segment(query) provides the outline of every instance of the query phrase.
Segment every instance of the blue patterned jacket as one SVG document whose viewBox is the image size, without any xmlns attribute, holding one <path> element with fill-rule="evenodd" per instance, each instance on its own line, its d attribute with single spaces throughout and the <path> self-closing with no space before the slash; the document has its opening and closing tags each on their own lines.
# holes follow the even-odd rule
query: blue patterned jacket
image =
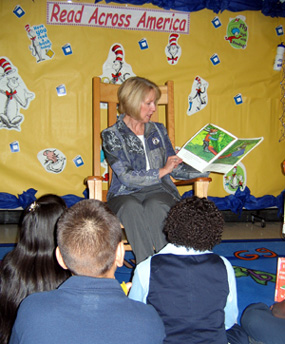
<svg viewBox="0 0 285 344">
<path fill-rule="evenodd" d="M 180 199 L 179 193 L 169 174 L 159 179 L 159 169 L 164 167 L 168 157 L 176 155 L 167 133 L 165 126 L 161 123 L 149 122 L 145 124 L 145 131 L 144 135 L 145 141 L 145 145 L 150 167 L 148 171 L 146 169 L 146 158 L 144 148 L 140 140 L 127 126 L 123 120 L 124 115 L 120 115 L 116 123 L 102 132 L 103 148 L 106 158 L 113 171 L 111 184 L 108 192 L 107 201 L 116 196 L 130 194 L 138 191 L 147 186 L 156 185 L 160 184 L 165 190 L 171 194 L 178 200 Z M 190 166 L 182 163 L 170 174 L 176 179 L 189 179 L 208 175 L 207 173 L 202 174 Z"/>
</svg>

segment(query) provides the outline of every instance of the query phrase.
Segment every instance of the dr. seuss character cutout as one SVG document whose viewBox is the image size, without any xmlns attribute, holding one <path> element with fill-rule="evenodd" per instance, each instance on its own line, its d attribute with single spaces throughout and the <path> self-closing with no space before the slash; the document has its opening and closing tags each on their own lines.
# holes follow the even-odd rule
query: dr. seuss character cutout
<svg viewBox="0 0 285 344">
<path fill-rule="evenodd" d="M 227 27 L 227 35 L 224 39 L 229 42 L 232 47 L 238 49 L 245 49 L 247 45 L 248 35 L 248 28 L 245 22 L 245 17 L 240 15 L 233 19 L 231 18 L 230 17 L 230 21 Z"/>
<path fill-rule="evenodd" d="M 207 90 L 208 86 L 208 82 L 207 82 L 197 75 L 193 83 L 191 92 L 189 96 L 188 97 L 188 104 L 187 115 L 191 115 L 201 110 L 207 105 L 208 101 Z"/>
<path fill-rule="evenodd" d="M 170 65 L 176 65 L 181 55 L 181 48 L 178 44 L 177 42 L 179 37 L 179 34 L 175 33 L 173 33 L 169 35 L 169 42 L 165 49 L 165 53 L 167 58 L 167 60 Z"/>
<path fill-rule="evenodd" d="M 36 58 L 36 62 L 38 63 L 47 60 L 51 59 L 54 55 L 54 53 L 51 49 L 51 42 L 48 38 L 47 34 L 47 30 L 43 24 L 35 26 L 30 26 L 28 23 L 25 27 L 26 32 L 31 44 L 30 44 L 29 48 L 31 51 L 32 55 Z"/>
<path fill-rule="evenodd" d="M 101 76 L 101 80 L 106 83 L 121 84 L 128 78 L 135 75 L 132 70 L 131 66 L 126 63 L 124 59 L 124 51 L 123 47 L 119 43 L 115 43 L 110 49 L 108 57 L 106 61 L 103 66 L 103 73 Z"/>
<path fill-rule="evenodd" d="M 48 172 L 57 174 L 62 172 L 64 169 L 66 165 L 66 158 L 64 154 L 60 151 L 58 149 L 52 148 L 48 148 L 39 152 L 37 156 L 38 159 L 46 171 Z"/>
<path fill-rule="evenodd" d="M 239 189 L 243 192 L 246 186 L 246 170 L 244 165 L 240 162 L 239 164 L 235 166 L 225 175 L 224 174 L 223 180 L 224 190 L 227 192 L 231 194 L 235 194 L 235 192 Z"/>
<path fill-rule="evenodd" d="M 16 68 L 15 68 L 7 57 L 0 57 L 0 129 L 6 129 L 11 130 L 22 131 L 20 126 L 24 119 L 24 116 L 20 112 L 21 107 L 25 109 L 29 108 L 30 101 L 35 97 L 34 93 L 29 91 L 19 75 Z"/>
</svg>

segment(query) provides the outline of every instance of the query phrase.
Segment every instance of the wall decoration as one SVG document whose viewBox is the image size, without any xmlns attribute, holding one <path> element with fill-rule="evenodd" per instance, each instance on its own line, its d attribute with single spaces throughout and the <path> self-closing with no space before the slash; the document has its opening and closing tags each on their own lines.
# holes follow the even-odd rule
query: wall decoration
<svg viewBox="0 0 285 344">
<path fill-rule="evenodd" d="M 73 160 L 73 161 L 76 166 L 76 167 L 80 167 L 80 166 L 84 165 L 84 162 L 81 156 L 80 155 L 76 156 Z"/>
<path fill-rule="evenodd" d="M 58 96 L 65 96 L 67 93 L 66 88 L 64 84 L 62 84 L 58 86 L 57 85 L 56 89 Z"/>
<path fill-rule="evenodd" d="M 168 44 L 165 49 L 165 53 L 167 58 L 167 60 L 170 65 L 176 65 L 181 55 L 181 48 L 178 44 L 178 42 L 179 34 L 175 33 L 173 33 L 169 35 L 169 40 Z"/>
<path fill-rule="evenodd" d="M 20 5 L 18 5 L 14 8 L 13 13 L 19 18 L 21 18 L 25 13 L 25 11 L 23 9 Z"/>
<path fill-rule="evenodd" d="M 64 154 L 59 150 L 54 148 L 48 148 L 41 151 L 37 154 L 37 157 L 40 162 L 44 168 L 47 172 L 57 174 L 61 173 L 64 169 L 66 165 L 66 158 Z"/>
<path fill-rule="evenodd" d="M 187 115 L 190 116 L 206 107 L 208 100 L 207 90 L 209 83 L 197 75 L 193 83 L 191 92 L 189 96 L 188 97 L 188 104 Z"/>
<path fill-rule="evenodd" d="M 280 36 L 284 34 L 283 26 L 281 25 L 280 25 L 275 28 L 276 32 L 277 35 Z"/>
<path fill-rule="evenodd" d="M 132 76 L 135 76 L 130 65 L 126 63 L 124 57 L 125 55 L 124 50 L 122 45 L 116 42 L 110 49 L 108 57 L 106 61 L 103 66 L 103 74 L 100 76 L 102 81 L 106 83 L 119 84 L 123 83 L 127 79 Z"/>
<path fill-rule="evenodd" d="M 246 176 L 246 170 L 244 165 L 240 162 L 238 165 L 234 166 L 232 170 L 230 170 L 225 176 L 224 174 L 223 183 L 225 191 L 231 194 L 235 194 L 235 192 L 239 189 L 240 191 L 244 191 L 246 184 L 247 179 Z"/>
<path fill-rule="evenodd" d="M 215 65 L 216 65 L 220 63 L 220 60 L 218 54 L 213 54 L 215 55 L 212 55 L 210 59 L 214 66 Z"/>
<path fill-rule="evenodd" d="M 68 42 L 67 44 L 65 44 L 62 48 L 64 55 L 69 55 L 73 53 L 72 50 L 71 46 Z"/>
<path fill-rule="evenodd" d="M 242 95 L 240 93 L 238 94 L 234 97 L 234 100 L 236 105 L 239 105 L 243 103 Z"/>
<path fill-rule="evenodd" d="M 123 6 L 108 6 L 93 4 L 77 4 L 71 1 L 65 2 L 52 1 L 47 1 L 47 25 L 61 25 L 84 26 L 103 28 L 110 28 L 120 30 L 137 30 L 163 32 L 173 32 L 189 34 L 190 18 L 189 12 L 156 10 L 152 9 Z"/>
<path fill-rule="evenodd" d="M 245 17 L 241 15 L 240 15 L 233 19 L 231 17 L 227 28 L 227 35 L 224 39 L 229 42 L 232 47 L 238 49 L 245 49 L 247 45 L 248 35 L 248 28 L 245 22 Z"/>
<path fill-rule="evenodd" d="M 6 57 L 0 57 L 0 129 L 6 129 L 11 130 L 22 131 L 20 126 L 24 119 L 24 116 L 20 112 L 20 108 L 28 109 L 31 100 L 35 98 L 34 93 L 30 92 L 27 88 L 25 84 L 19 75 L 16 67 L 14 67 L 10 60 Z"/>
<path fill-rule="evenodd" d="M 217 17 L 215 17 L 212 21 L 213 26 L 217 29 L 218 28 L 222 25 L 220 19 Z"/>
<path fill-rule="evenodd" d="M 19 142 L 17 141 L 13 141 L 15 142 L 10 143 L 10 150 L 12 153 L 19 152 L 20 150 Z"/>
<path fill-rule="evenodd" d="M 146 38 L 141 39 L 139 42 L 138 41 L 141 50 L 148 49 L 148 43 Z"/>
<path fill-rule="evenodd" d="M 27 35 L 30 40 L 31 44 L 29 47 L 33 56 L 36 58 L 36 63 L 42 62 L 46 60 L 50 60 L 54 55 L 54 53 L 51 48 L 52 45 L 50 40 L 48 38 L 47 34 L 47 30 L 43 24 L 39 25 L 31 26 L 28 23 L 25 27 L 27 34 Z"/>
</svg>

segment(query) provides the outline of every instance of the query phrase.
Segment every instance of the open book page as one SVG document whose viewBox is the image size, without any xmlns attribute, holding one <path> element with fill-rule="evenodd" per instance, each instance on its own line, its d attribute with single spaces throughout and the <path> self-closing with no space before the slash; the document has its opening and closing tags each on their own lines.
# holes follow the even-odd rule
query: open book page
<svg viewBox="0 0 285 344">
<path fill-rule="evenodd" d="M 246 139 L 239 139 L 235 142 L 220 155 L 217 159 L 207 166 L 207 170 L 213 172 L 222 173 L 226 174 L 236 165 L 251 151 L 258 145 L 263 141 L 263 137 L 258 138 Z"/>
<path fill-rule="evenodd" d="M 225 130 L 215 125 L 211 124 L 207 124 L 201 129 L 188 141 L 186 143 L 177 154 L 184 162 L 190 165 L 196 169 L 201 172 L 208 171 L 207 166 L 209 165 L 216 159 L 232 144 L 237 140 L 237 137 Z"/>
</svg>

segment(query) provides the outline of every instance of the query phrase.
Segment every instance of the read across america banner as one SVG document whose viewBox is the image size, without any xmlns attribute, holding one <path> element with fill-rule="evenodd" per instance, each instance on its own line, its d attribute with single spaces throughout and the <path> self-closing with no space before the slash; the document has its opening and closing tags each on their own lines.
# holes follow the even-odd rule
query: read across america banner
<svg viewBox="0 0 285 344">
<path fill-rule="evenodd" d="M 119 29 L 164 32 L 174 32 L 182 34 L 189 34 L 190 14 L 185 12 L 154 10 L 145 8 L 141 8 L 106 6 L 90 4 L 81 4 L 57 2 L 47 2 L 47 24 L 54 25 L 72 25 Z"/>
</svg>

